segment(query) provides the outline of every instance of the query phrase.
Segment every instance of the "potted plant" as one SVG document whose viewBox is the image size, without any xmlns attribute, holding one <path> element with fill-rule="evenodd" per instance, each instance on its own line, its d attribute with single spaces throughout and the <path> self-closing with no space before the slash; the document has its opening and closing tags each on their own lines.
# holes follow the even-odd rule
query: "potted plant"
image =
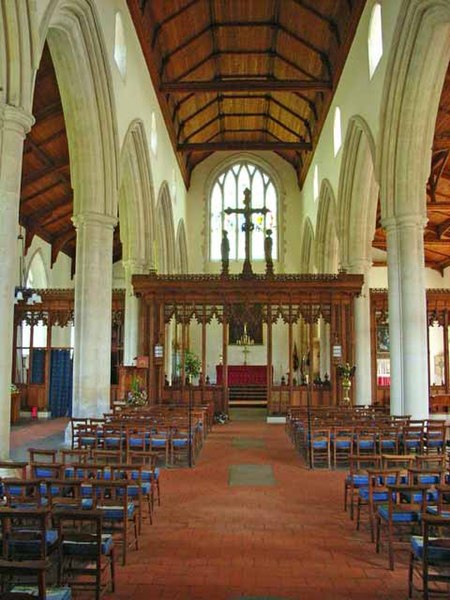
<svg viewBox="0 0 450 600">
<path fill-rule="evenodd" d="M 130 387 L 131 388 L 127 395 L 127 404 L 133 406 L 143 406 L 147 404 L 147 393 L 145 389 L 141 388 L 141 380 L 138 376 L 134 376 L 131 381 Z"/>
<path fill-rule="evenodd" d="M 199 377 L 201 370 L 201 361 L 199 357 L 193 352 L 188 349 L 185 352 L 185 357 L 184 366 L 187 382 L 191 383 L 193 378 Z"/>
</svg>

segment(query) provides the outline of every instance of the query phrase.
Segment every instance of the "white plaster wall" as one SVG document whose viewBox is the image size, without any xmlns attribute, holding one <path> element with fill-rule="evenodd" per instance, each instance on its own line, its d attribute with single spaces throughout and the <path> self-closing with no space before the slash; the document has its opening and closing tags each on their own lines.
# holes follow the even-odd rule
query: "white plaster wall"
<svg viewBox="0 0 450 600">
<path fill-rule="evenodd" d="M 345 140 L 349 119 L 355 115 L 360 115 L 365 119 L 376 142 L 380 127 L 380 109 L 388 56 L 391 48 L 393 34 L 402 0 L 382 0 L 383 55 L 371 80 L 369 80 L 367 38 L 371 12 L 376 0 L 369 0 L 364 10 L 332 103 L 321 133 L 321 137 L 314 153 L 309 171 L 302 190 L 302 204 L 304 216 L 308 214 L 315 228 L 318 206 L 313 197 L 313 167 L 317 163 L 319 171 L 319 186 L 324 178 L 329 179 L 339 205 L 338 187 L 342 156 L 342 147 L 334 158 L 333 133 L 333 126 L 335 107 L 340 106 L 342 123 L 342 140 Z"/>
<path fill-rule="evenodd" d="M 70 277 L 71 270 L 71 260 L 67 255 L 62 252 L 59 253 L 56 261 L 52 268 L 50 268 L 51 258 L 51 246 L 46 242 L 37 236 L 34 236 L 32 243 L 25 257 L 25 270 L 28 271 L 29 265 L 37 251 L 41 253 L 45 266 L 48 285 L 49 288 L 74 288 L 74 280 Z M 19 265 L 16 271 L 19 277 Z"/>
<path fill-rule="evenodd" d="M 258 165 L 258 158 L 269 165 L 278 177 L 282 188 L 279 192 L 279 213 L 278 218 L 281 246 L 279 250 L 280 261 L 274 262 L 275 273 L 286 272 L 299 272 L 301 248 L 300 191 L 294 169 L 289 163 L 271 151 L 259 152 L 245 153 L 245 159 L 250 161 L 253 157 Z M 216 152 L 201 163 L 193 170 L 190 189 L 187 194 L 187 237 L 190 256 L 190 272 L 219 272 L 221 266 L 220 261 L 212 262 L 206 260 L 208 255 L 207 242 L 205 235 L 205 227 L 209 227 L 208 213 L 209 209 L 209 201 L 208 196 L 211 172 L 220 169 L 220 165 L 227 162 L 232 157 L 236 157 L 236 161 L 244 155 L 239 153 L 227 152 Z M 242 269 L 242 261 L 230 261 L 230 273 L 239 273 Z M 253 261 L 253 268 L 254 272 L 265 272 L 265 261 Z"/>
</svg>

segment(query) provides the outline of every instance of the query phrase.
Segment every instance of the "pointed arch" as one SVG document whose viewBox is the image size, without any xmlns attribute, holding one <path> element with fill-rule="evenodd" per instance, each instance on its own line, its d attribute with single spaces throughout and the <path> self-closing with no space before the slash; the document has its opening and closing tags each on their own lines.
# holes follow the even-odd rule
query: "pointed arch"
<svg viewBox="0 0 450 600">
<path fill-rule="evenodd" d="M 0 103 L 20 108 L 31 114 L 32 102 L 32 90 L 34 74 L 39 64 L 39 51 L 38 34 L 36 26 L 37 18 L 33 0 L 24 0 L 20 2 L 9 2 L 0 0 Z"/>
<path fill-rule="evenodd" d="M 301 273 L 312 273 L 314 266 L 314 232 L 312 224 L 310 218 L 306 217 L 304 221 L 302 233 L 302 239 L 301 256 L 300 267 Z"/>
<path fill-rule="evenodd" d="M 160 273 L 169 274 L 173 273 L 175 268 L 175 236 L 173 214 L 168 182 L 163 180 L 158 196 L 156 212 L 156 227 L 157 255 L 156 260 L 157 268 Z"/>
<path fill-rule="evenodd" d="M 49 279 L 46 267 L 46 262 L 43 256 L 41 248 L 37 248 L 28 262 L 25 277 L 26 286 L 38 289 L 45 289 L 49 287 Z"/>
<path fill-rule="evenodd" d="M 154 190 L 151 165 L 144 125 L 140 119 L 131 121 L 124 139 L 120 156 L 119 181 L 119 208 L 120 230 L 123 252 L 123 260 L 132 260 L 141 265 L 151 265 L 153 261 L 152 255 L 154 235 Z"/>
<path fill-rule="evenodd" d="M 426 219 L 426 182 L 430 171 L 432 145 L 436 118 L 441 92 L 450 57 L 450 3 L 446 0 L 404 0 L 397 23 L 392 45 L 393 49 L 388 63 L 382 102 L 380 160 L 381 212 L 384 219 L 401 216 L 407 214 Z"/>
<path fill-rule="evenodd" d="M 188 259 L 187 244 L 185 227 L 183 219 L 180 219 L 177 229 L 176 240 L 176 272 L 185 274 L 188 273 Z"/>
<path fill-rule="evenodd" d="M 319 273 L 331 273 L 337 271 L 339 264 L 339 245 L 337 227 L 337 215 L 335 198 L 333 190 L 328 179 L 322 181 L 319 199 L 319 203 L 316 226 L 315 263 Z"/>
<path fill-rule="evenodd" d="M 356 115 L 350 119 L 344 144 L 340 175 L 338 196 L 339 202 L 339 234 L 342 266 L 348 269 L 357 261 L 371 261 L 371 245 L 375 229 L 375 224 L 378 195 L 378 184 L 375 179 L 375 143 L 369 127 L 362 117 Z"/>
<path fill-rule="evenodd" d="M 41 24 L 40 37 L 41 48 L 47 38 L 55 69 L 61 96 L 67 132 L 71 165 L 71 177 L 74 190 L 74 215 L 89 211 L 113 217 L 117 217 L 118 161 L 117 131 L 112 83 L 106 49 L 94 0 L 51 0 Z"/>
</svg>

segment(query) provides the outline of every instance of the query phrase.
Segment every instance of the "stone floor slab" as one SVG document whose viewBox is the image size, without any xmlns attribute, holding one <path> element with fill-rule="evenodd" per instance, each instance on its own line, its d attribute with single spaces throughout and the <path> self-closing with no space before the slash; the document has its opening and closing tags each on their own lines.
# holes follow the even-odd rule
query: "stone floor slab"
<svg viewBox="0 0 450 600">
<path fill-rule="evenodd" d="M 232 439 L 232 444 L 234 448 L 244 449 L 257 448 L 265 448 L 266 446 L 264 439 L 253 438 L 241 437 L 236 437 Z"/>
<path fill-rule="evenodd" d="M 275 486 L 275 479 L 271 465 L 251 464 L 240 464 L 238 465 L 230 465 L 229 470 L 229 479 L 228 477 L 229 486 Z"/>
</svg>

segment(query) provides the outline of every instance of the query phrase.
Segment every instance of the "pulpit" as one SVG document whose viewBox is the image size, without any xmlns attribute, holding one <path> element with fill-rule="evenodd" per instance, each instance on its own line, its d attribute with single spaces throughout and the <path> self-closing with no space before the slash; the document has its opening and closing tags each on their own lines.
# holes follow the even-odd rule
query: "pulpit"
<svg viewBox="0 0 450 600">
<path fill-rule="evenodd" d="M 228 365 L 228 386 L 264 385 L 267 385 L 267 365 Z M 217 385 L 223 385 L 223 365 L 216 365 L 216 381 Z"/>
</svg>

